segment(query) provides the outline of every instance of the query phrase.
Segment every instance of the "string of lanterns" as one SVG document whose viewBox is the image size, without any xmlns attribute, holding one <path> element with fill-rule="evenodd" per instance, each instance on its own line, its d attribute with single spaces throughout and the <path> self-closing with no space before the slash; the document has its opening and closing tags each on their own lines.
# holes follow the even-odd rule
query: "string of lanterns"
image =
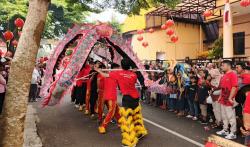
<svg viewBox="0 0 250 147">
<path fill-rule="evenodd" d="M 166 34 L 170 37 L 171 42 L 176 43 L 179 39 L 175 31 L 172 27 L 174 27 L 175 24 L 173 20 L 172 19 L 168 19 L 165 24 L 162 24 L 161 28 L 162 30 L 166 30 Z"/>
<path fill-rule="evenodd" d="M 3 36 L 5 40 L 7 45 L 7 49 L 9 47 L 10 43 L 11 41 L 11 43 L 14 47 L 15 48 L 17 47 L 18 43 L 18 42 L 15 38 L 14 40 L 14 36 L 13 32 L 12 32 L 9 30 L 8 30 L 4 32 L 3 35 Z M 17 18 L 14 22 L 14 23 L 18 30 L 18 32 L 17 32 L 19 37 L 20 37 L 22 32 L 21 31 L 22 27 L 23 29 L 24 24 L 24 20 L 20 18 Z"/>
<path fill-rule="evenodd" d="M 210 10 L 208 9 L 203 12 L 203 16 L 206 18 L 212 16 L 213 14 L 213 10 Z M 240 3 L 241 8 L 242 7 L 246 7 L 250 6 L 250 0 L 241 0 Z"/>
<path fill-rule="evenodd" d="M 171 28 L 174 26 L 174 21 L 171 19 L 170 19 L 166 21 L 166 23 L 161 26 L 162 31 L 163 30 L 166 30 L 166 34 L 170 37 L 171 42 L 176 43 L 178 40 L 179 39 L 174 30 L 174 29 Z M 137 40 L 140 42 L 142 42 L 142 46 L 146 48 L 147 46 L 148 48 L 149 44 L 147 41 L 143 41 L 144 39 L 145 38 L 141 35 L 145 33 L 145 30 L 141 29 L 143 30 L 137 30 L 137 34 L 138 34 Z M 149 28 L 147 32 L 152 34 L 152 32 L 153 34 L 155 30 L 153 28 Z"/>
<path fill-rule="evenodd" d="M 240 2 L 240 6 L 245 7 L 246 7 L 250 6 L 250 0 L 241 0 Z"/>
</svg>

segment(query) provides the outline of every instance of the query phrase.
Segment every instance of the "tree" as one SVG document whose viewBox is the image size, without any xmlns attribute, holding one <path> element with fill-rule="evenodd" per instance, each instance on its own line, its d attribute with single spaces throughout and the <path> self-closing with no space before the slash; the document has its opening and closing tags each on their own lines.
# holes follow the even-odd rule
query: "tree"
<svg viewBox="0 0 250 147">
<path fill-rule="evenodd" d="M 2 139 L 0 145 L 4 147 L 21 147 L 23 143 L 23 135 L 24 123 L 27 106 L 27 99 L 31 78 L 32 72 L 34 68 L 36 55 L 40 45 L 40 41 L 42 33 L 44 28 L 49 4 L 50 0 L 30 0 L 28 12 L 23 30 L 24 33 L 21 35 L 14 59 L 12 61 L 9 77 L 8 85 L 4 107 L 3 117 L 1 121 L 1 128 L 0 133 Z"/>
<path fill-rule="evenodd" d="M 111 7 L 115 9 L 124 14 L 135 14 L 139 15 L 141 9 L 147 9 L 153 7 L 157 7 L 161 5 L 163 5 L 171 9 L 173 9 L 179 2 L 180 4 L 180 0 L 118 0 L 105 0 L 105 6 L 103 7 Z"/>
<path fill-rule="evenodd" d="M 221 58 L 223 55 L 223 39 L 224 38 L 220 37 L 213 43 L 213 46 L 211 50 L 210 51 L 208 56 L 211 58 Z"/>
<path fill-rule="evenodd" d="M 48 10 L 49 10 L 47 18 L 45 30 L 43 34 L 43 38 L 56 38 L 60 37 L 64 34 L 67 33 L 68 28 L 72 26 L 75 23 L 80 23 L 84 21 L 85 17 L 88 13 L 86 12 L 98 12 L 98 9 L 87 6 L 91 1 L 86 2 L 88 3 L 81 3 L 79 2 L 73 3 L 73 1 L 65 0 L 52 0 Z M 14 20 L 18 17 L 25 19 L 26 15 L 27 15 L 28 5 L 29 5 L 28 0 L 1 0 L 0 11 L 0 25 L 5 29 L 3 30 L 8 30 L 8 29 L 12 30 L 15 28 L 13 24 L 14 24 Z"/>
</svg>

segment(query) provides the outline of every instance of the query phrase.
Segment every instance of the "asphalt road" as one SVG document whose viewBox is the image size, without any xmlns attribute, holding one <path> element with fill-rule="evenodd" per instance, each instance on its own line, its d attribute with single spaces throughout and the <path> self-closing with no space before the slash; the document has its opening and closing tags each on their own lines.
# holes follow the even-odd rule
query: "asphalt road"
<svg viewBox="0 0 250 147">
<path fill-rule="evenodd" d="M 80 112 L 75 109 L 74 105 L 70 103 L 70 98 L 65 98 L 63 102 L 59 105 L 54 107 L 40 108 L 38 103 L 33 103 L 36 107 L 38 112 L 38 116 L 40 120 L 37 125 L 38 129 L 38 133 L 42 140 L 44 147 L 121 147 L 121 141 L 120 130 L 116 125 L 112 124 L 109 125 L 107 133 L 103 135 L 98 133 L 98 124 L 96 120 L 92 120 L 87 116 Z M 159 109 L 152 106 L 143 105 L 143 115 L 145 119 L 145 125 L 148 130 L 149 135 L 139 142 L 138 147 L 191 147 L 202 146 L 207 138 L 210 134 L 214 134 L 216 130 L 211 130 L 207 131 L 203 128 L 206 126 L 200 124 L 196 121 L 191 120 L 184 118 L 178 118 L 172 113 L 165 111 Z"/>
</svg>

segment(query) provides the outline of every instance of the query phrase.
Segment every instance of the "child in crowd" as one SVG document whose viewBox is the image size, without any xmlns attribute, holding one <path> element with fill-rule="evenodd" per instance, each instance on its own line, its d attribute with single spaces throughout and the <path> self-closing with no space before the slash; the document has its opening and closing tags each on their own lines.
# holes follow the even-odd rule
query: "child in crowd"
<svg viewBox="0 0 250 147">
<path fill-rule="evenodd" d="M 177 102 L 178 110 L 177 116 L 181 117 L 185 115 L 184 108 L 185 110 L 185 94 L 184 79 L 182 78 L 182 74 L 180 73 L 181 72 L 177 73 L 177 79 L 178 91 L 178 95 L 177 99 L 178 98 Z"/>
<path fill-rule="evenodd" d="M 198 86 L 198 98 L 200 106 L 201 112 L 201 124 L 208 124 L 207 121 L 207 107 L 206 100 L 209 95 L 209 83 L 206 79 L 208 75 L 208 72 L 205 70 L 200 70 L 199 73 L 200 79 L 199 77 Z"/>
<path fill-rule="evenodd" d="M 187 88 L 187 95 L 189 107 L 189 116 L 188 114 L 187 118 L 192 118 L 194 120 L 198 120 L 199 112 L 198 100 L 197 93 L 198 89 L 197 80 L 198 78 L 196 76 L 192 76 L 190 77 L 191 83 Z"/>
<path fill-rule="evenodd" d="M 171 90 L 170 91 L 169 97 L 168 99 L 169 111 L 172 112 L 178 112 L 176 111 L 177 95 L 178 86 L 177 83 L 177 77 L 174 75 L 172 75 L 169 80 L 169 85 L 168 85 Z"/>
</svg>

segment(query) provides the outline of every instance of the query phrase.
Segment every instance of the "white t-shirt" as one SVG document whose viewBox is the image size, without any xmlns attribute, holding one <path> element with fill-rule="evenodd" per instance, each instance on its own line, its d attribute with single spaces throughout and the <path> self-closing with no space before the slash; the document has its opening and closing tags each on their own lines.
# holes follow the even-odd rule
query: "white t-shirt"
<svg viewBox="0 0 250 147">
<path fill-rule="evenodd" d="M 33 71 L 32 77 L 31 84 L 37 84 L 38 80 L 40 76 L 39 71 L 35 68 Z"/>
</svg>

